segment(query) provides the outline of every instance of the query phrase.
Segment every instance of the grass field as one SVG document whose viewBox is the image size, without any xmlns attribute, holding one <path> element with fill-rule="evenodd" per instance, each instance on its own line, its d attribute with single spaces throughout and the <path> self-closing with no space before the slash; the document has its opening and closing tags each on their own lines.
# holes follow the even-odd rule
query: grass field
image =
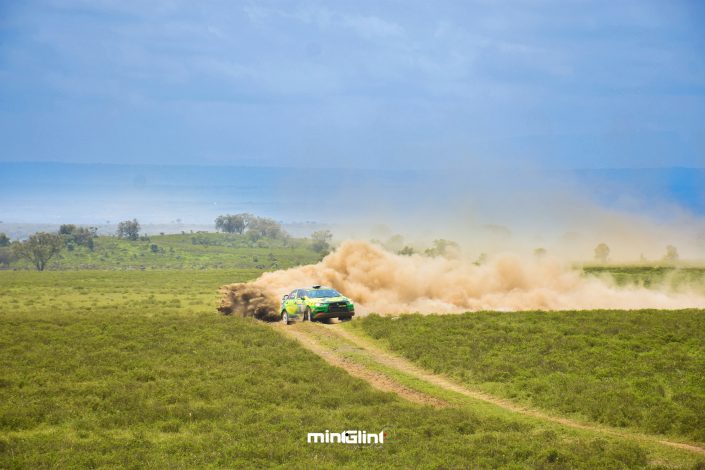
<svg viewBox="0 0 705 470">
<path fill-rule="evenodd" d="M 301 468 L 363 467 L 588 468 L 640 468 L 670 464 L 689 468 L 698 460 L 690 454 L 658 454 L 635 444 L 471 408 L 453 407 L 439 409 L 410 403 L 392 394 L 380 392 L 325 362 L 268 326 L 253 320 L 225 317 L 215 314 L 216 290 L 223 283 L 252 279 L 259 270 L 216 270 L 208 271 L 150 271 L 0 272 L 0 468 L 79 467 L 238 467 L 291 466 Z M 344 427 L 375 431 L 388 429 L 388 442 L 382 446 L 306 445 L 306 433 Z M 361 324 L 369 327 L 381 322 L 374 318 Z"/>
<path fill-rule="evenodd" d="M 360 329 L 386 346 L 426 368 L 446 375 L 485 391 L 577 419 L 683 438 L 701 443 L 705 440 L 705 310 L 679 311 L 604 311 L 507 313 L 487 312 L 439 316 L 406 315 L 396 318 L 371 315 L 348 326 Z"/>
<path fill-rule="evenodd" d="M 581 268 L 586 275 L 604 278 L 609 281 L 613 281 L 619 286 L 641 286 L 649 288 L 659 287 L 670 289 L 693 288 L 700 291 L 705 291 L 705 267 L 701 266 L 681 265 L 672 265 L 661 265 L 663 266 L 627 265 L 623 266 L 617 265 L 588 265 Z"/>
<path fill-rule="evenodd" d="M 99 269 L 104 270 L 150 269 L 231 269 L 235 268 L 268 270 L 284 268 L 317 262 L 322 256 L 310 248 L 310 242 L 305 239 L 290 238 L 285 240 L 273 239 L 262 239 L 255 241 L 244 235 L 221 233 L 188 233 L 184 234 L 151 236 L 146 239 L 131 241 L 105 236 L 95 238 L 94 250 L 79 246 L 70 251 L 65 248 L 48 263 L 47 270 Z M 10 264 L 9 268 L 22 269 L 34 269 L 27 260 L 16 260 Z"/>
</svg>

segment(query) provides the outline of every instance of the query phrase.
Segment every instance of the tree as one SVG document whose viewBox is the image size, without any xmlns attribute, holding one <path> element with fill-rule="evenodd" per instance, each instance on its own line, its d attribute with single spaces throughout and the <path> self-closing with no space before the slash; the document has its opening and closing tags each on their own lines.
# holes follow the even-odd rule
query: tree
<svg viewBox="0 0 705 470">
<path fill-rule="evenodd" d="M 248 226 L 246 234 L 253 240 L 257 240 L 263 237 L 275 239 L 288 237 L 288 234 L 283 229 L 279 223 L 272 219 L 260 217 L 252 217 L 248 224 Z"/>
<path fill-rule="evenodd" d="M 60 235 L 69 235 L 73 234 L 76 230 L 77 226 L 73 224 L 62 224 L 59 229 L 59 231 L 58 231 Z"/>
<path fill-rule="evenodd" d="M 1 233 L 0 231 L 0 247 L 4 247 L 9 246 L 10 242 L 10 240 L 5 233 Z"/>
<path fill-rule="evenodd" d="M 93 252 L 94 246 L 94 240 L 97 236 L 97 227 L 79 227 L 73 234 L 73 239 L 76 244 L 80 246 L 84 246 L 88 248 Z"/>
<path fill-rule="evenodd" d="M 424 253 L 425 255 L 433 257 L 440 256 L 451 257 L 455 257 L 459 255 L 460 249 L 459 245 L 453 241 L 442 239 L 438 239 L 433 241 L 433 247 L 425 250 Z"/>
<path fill-rule="evenodd" d="M 595 259 L 602 263 L 607 263 L 610 252 L 610 248 L 605 243 L 601 243 L 596 246 L 594 251 Z"/>
<path fill-rule="evenodd" d="M 276 239 L 281 238 L 283 239 L 289 236 L 275 220 L 269 218 L 259 217 L 246 213 L 228 214 L 218 216 L 215 220 L 215 229 L 227 233 L 247 234 L 253 241 L 263 237 Z"/>
<path fill-rule="evenodd" d="M 331 247 L 331 242 L 333 237 L 331 232 L 328 230 L 322 230 L 312 233 L 311 236 L 312 242 L 311 247 L 315 252 L 320 253 L 329 252 Z"/>
<path fill-rule="evenodd" d="M 672 245 L 668 245 L 666 248 L 666 253 L 664 256 L 664 261 L 674 262 L 679 260 L 679 255 L 678 251 L 676 247 Z"/>
<path fill-rule="evenodd" d="M 78 227 L 73 224 L 62 224 L 59 229 L 59 233 L 63 238 L 68 249 L 72 249 L 73 246 L 84 246 L 88 248 L 92 251 L 94 248 L 94 240 L 97 236 L 97 227 Z"/>
<path fill-rule="evenodd" d="M 7 247 L 0 247 L 0 263 L 3 267 L 7 267 L 17 259 L 11 248 Z"/>
<path fill-rule="evenodd" d="M 404 246 L 401 250 L 399 250 L 398 254 L 404 256 L 410 256 L 414 254 L 415 252 L 414 248 L 410 246 L 406 245 L 408 246 Z"/>
<path fill-rule="evenodd" d="M 28 240 L 21 242 L 15 242 L 13 245 L 14 252 L 18 257 L 27 259 L 35 266 L 38 271 L 43 271 L 50 259 L 60 251 L 64 243 L 62 237 L 57 234 L 39 232 L 29 237 Z"/>
<path fill-rule="evenodd" d="M 242 234 L 248 226 L 249 224 L 255 217 L 250 214 L 245 213 L 235 214 L 236 215 L 228 214 L 218 216 L 215 220 L 215 226 L 216 230 L 220 230 L 227 233 L 235 233 Z"/>
<path fill-rule="evenodd" d="M 123 238 L 128 240 L 135 241 L 139 238 L 140 225 L 136 219 L 132 220 L 123 221 L 118 224 L 117 230 L 117 234 L 118 238 Z"/>
<path fill-rule="evenodd" d="M 405 246 L 404 241 L 404 237 L 399 234 L 395 234 L 388 239 L 384 244 L 385 249 L 393 252 L 397 252 L 401 250 Z"/>
</svg>

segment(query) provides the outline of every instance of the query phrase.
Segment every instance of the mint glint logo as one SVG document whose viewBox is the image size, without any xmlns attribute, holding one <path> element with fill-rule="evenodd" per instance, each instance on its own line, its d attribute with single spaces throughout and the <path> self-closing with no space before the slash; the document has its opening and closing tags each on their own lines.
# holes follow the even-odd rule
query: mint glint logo
<svg viewBox="0 0 705 470">
<path fill-rule="evenodd" d="M 307 443 L 330 443 L 353 444 L 383 444 L 386 434 L 384 431 L 377 433 L 369 433 L 366 431 L 354 430 L 350 430 L 338 433 L 327 430 L 325 432 L 313 433 L 307 433 Z"/>
</svg>

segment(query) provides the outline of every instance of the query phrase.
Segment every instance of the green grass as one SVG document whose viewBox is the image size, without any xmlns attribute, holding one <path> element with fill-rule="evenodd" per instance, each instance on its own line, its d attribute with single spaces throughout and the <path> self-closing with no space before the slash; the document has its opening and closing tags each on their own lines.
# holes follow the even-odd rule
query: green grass
<svg viewBox="0 0 705 470">
<path fill-rule="evenodd" d="M 618 286 L 641 286 L 649 288 L 660 287 L 675 289 L 694 287 L 698 290 L 704 290 L 705 282 L 705 267 L 684 265 L 680 266 L 667 265 L 657 266 L 634 265 L 620 266 L 601 266 L 594 265 L 582 267 L 585 274 L 592 276 L 604 277 L 615 282 Z"/>
<path fill-rule="evenodd" d="M 235 268 L 268 270 L 292 267 L 296 265 L 313 263 L 320 260 L 321 255 L 312 250 L 308 240 L 291 238 L 286 240 L 264 239 L 254 241 L 243 235 L 220 233 L 189 233 L 185 234 L 150 236 L 148 240 L 131 241 L 104 236 L 96 238 L 93 251 L 83 247 L 76 247 L 70 252 L 66 247 L 55 257 L 50 260 L 47 270 L 99 269 L 104 270 L 159 269 L 231 269 Z M 9 269 L 34 269 L 27 260 L 17 260 L 10 264 Z"/>
<path fill-rule="evenodd" d="M 366 334 L 382 342 L 389 348 L 433 371 L 445 374 L 476 388 L 563 415 L 615 426 L 705 443 L 705 310 L 665 311 L 645 311 L 532 312 L 516 313 L 481 312 L 458 315 L 406 315 L 396 318 L 373 315 L 360 319 L 348 327 L 362 329 Z"/>
<path fill-rule="evenodd" d="M 215 312 L 216 290 L 223 283 L 252 279 L 258 270 L 150 271 L 0 272 L 0 468 L 84 467 L 171 468 L 214 467 L 220 468 L 281 466 L 303 468 L 363 467 L 490 468 L 641 468 L 664 461 L 663 457 L 632 443 L 489 414 L 466 408 L 437 409 L 408 403 L 394 395 L 381 392 L 329 365 L 266 325 L 253 320 L 220 316 Z M 345 427 L 376 431 L 387 428 L 389 441 L 383 446 L 306 445 L 305 433 Z M 676 464 L 691 465 L 698 459 L 680 452 Z"/>
</svg>

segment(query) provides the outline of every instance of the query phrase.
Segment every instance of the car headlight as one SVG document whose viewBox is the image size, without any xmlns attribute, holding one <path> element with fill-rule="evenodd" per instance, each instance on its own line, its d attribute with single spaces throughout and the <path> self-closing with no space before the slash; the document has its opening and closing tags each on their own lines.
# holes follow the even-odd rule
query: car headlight
<svg viewBox="0 0 705 470">
<path fill-rule="evenodd" d="M 315 305 L 317 307 L 321 307 L 319 306 L 325 305 L 321 302 L 316 302 Z"/>
</svg>

